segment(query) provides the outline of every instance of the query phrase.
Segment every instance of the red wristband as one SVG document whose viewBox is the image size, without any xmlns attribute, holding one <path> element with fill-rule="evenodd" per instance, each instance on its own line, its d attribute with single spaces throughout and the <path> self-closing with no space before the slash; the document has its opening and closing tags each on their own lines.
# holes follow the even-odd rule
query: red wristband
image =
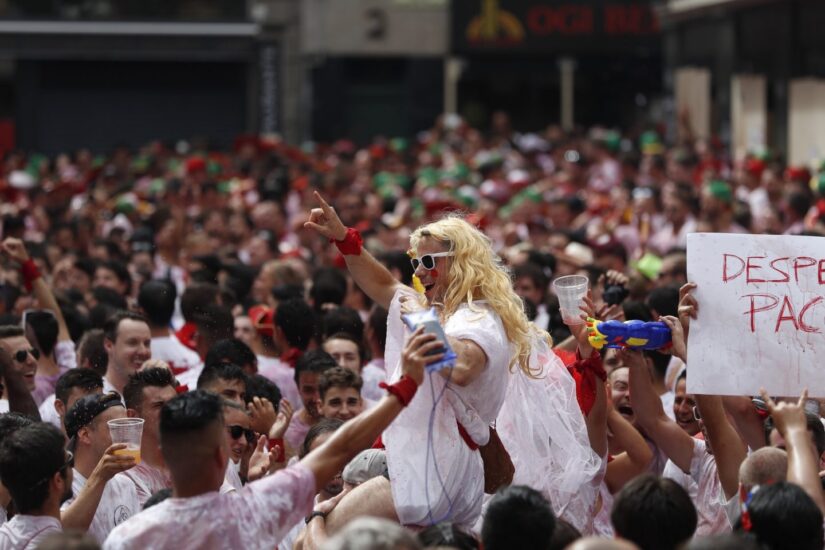
<svg viewBox="0 0 825 550">
<path fill-rule="evenodd" d="M 278 450 L 277 454 L 275 457 L 275 462 L 285 462 L 286 458 L 285 452 L 284 439 L 282 438 L 271 438 L 267 440 L 270 451 L 277 448 Z"/>
<path fill-rule="evenodd" d="M 27 291 L 31 292 L 34 280 L 39 279 L 41 275 L 37 266 L 33 260 L 29 259 L 21 264 L 21 272 L 24 285 Z"/>
<path fill-rule="evenodd" d="M 396 396 L 401 403 L 405 407 L 410 403 L 418 388 L 418 384 L 413 379 L 408 377 L 405 375 L 397 382 L 391 385 L 381 382 L 378 387 L 387 390 L 389 394 Z"/>
<path fill-rule="evenodd" d="M 341 254 L 346 255 L 360 255 L 363 243 L 360 233 L 355 228 L 348 228 L 346 235 L 343 240 L 334 240 L 334 242 Z"/>
</svg>

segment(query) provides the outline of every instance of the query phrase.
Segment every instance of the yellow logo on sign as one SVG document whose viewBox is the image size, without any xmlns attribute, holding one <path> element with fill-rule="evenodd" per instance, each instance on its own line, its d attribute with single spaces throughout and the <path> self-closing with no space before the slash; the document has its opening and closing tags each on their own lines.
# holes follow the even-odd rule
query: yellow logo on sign
<svg viewBox="0 0 825 550">
<path fill-rule="evenodd" d="M 498 0 L 482 0 L 481 13 L 470 22 L 466 31 L 467 39 L 472 42 L 520 42 L 524 39 L 525 31 L 520 21 L 511 13 L 500 9 Z"/>
</svg>

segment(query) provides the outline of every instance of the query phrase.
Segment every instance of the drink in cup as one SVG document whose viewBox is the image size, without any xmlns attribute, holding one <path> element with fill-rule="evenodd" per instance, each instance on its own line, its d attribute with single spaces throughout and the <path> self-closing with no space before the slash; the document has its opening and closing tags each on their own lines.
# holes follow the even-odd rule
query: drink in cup
<svg viewBox="0 0 825 550">
<path fill-rule="evenodd" d="M 566 324 L 581 324 L 584 322 L 580 316 L 582 313 L 580 307 L 584 305 L 583 299 L 587 292 L 589 282 L 587 277 L 582 275 L 570 275 L 558 278 L 553 283 L 554 290 L 558 298 L 562 317 Z"/>
<path fill-rule="evenodd" d="M 140 463 L 140 456 L 141 442 L 144 420 L 139 418 L 121 418 L 108 421 L 111 438 L 113 444 L 125 444 L 127 448 L 114 451 L 118 455 L 130 455 L 134 457 L 136 463 Z"/>
</svg>

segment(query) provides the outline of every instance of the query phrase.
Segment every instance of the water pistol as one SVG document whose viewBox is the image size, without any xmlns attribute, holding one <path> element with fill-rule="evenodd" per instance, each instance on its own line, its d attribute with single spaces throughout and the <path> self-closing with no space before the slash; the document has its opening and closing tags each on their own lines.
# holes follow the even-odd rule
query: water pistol
<svg viewBox="0 0 825 550">
<path fill-rule="evenodd" d="M 638 320 L 634 320 L 623 322 L 614 320 L 608 321 L 600 321 L 589 317 L 586 322 L 589 343 L 596 349 L 611 348 L 642 350 L 652 350 L 665 349 L 671 346 L 671 329 L 663 322 L 646 322 Z"/>
</svg>

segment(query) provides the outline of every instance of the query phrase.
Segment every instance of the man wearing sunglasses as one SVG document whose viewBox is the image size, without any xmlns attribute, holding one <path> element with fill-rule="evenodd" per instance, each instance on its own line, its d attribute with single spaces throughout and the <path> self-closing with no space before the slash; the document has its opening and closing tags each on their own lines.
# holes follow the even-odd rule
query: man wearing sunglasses
<svg viewBox="0 0 825 550">
<path fill-rule="evenodd" d="M 53 426 L 43 423 L 36 423 L 17 430 L 0 444 L 0 478 L 10 493 L 18 514 L 10 521 L 0 526 L 0 549 L 33 550 L 50 534 L 61 531 L 60 505 L 72 496 L 72 475 L 73 455 L 64 449 L 64 435 Z"/>
<path fill-rule="evenodd" d="M 242 477 L 246 477 L 246 473 L 241 471 L 243 459 L 252 446 L 253 450 L 256 443 L 256 434 L 251 428 L 251 421 L 247 412 L 242 405 L 223 398 L 224 419 L 226 426 L 225 435 L 229 451 L 229 460 L 227 464 L 226 481 L 234 490 L 240 490 L 243 486 Z"/>
<path fill-rule="evenodd" d="M 37 367 L 37 361 L 40 355 L 39 351 L 34 348 L 26 338 L 24 330 L 20 327 L 12 325 L 0 326 L 0 347 L 11 357 L 14 369 L 22 376 L 29 391 L 32 392 L 36 389 L 35 378 Z"/>
</svg>

